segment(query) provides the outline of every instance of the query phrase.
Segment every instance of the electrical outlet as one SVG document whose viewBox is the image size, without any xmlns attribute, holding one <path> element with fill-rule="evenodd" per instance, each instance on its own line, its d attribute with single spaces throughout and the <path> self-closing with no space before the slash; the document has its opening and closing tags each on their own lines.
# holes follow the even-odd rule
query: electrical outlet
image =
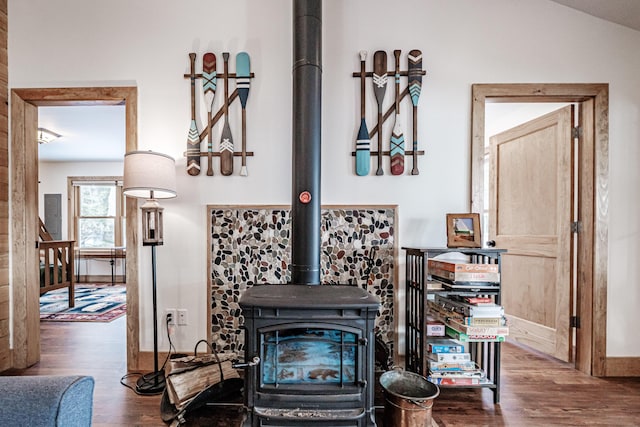
<svg viewBox="0 0 640 427">
<path fill-rule="evenodd" d="M 177 324 L 180 325 L 186 325 L 188 324 L 187 319 L 187 310 L 185 309 L 178 309 L 177 312 Z"/>
<path fill-rule="evenodd" d="M 170 318 L 168 322 L 169 325 L 176 325 L 177 323 L 177 313 L 176 309 L 172 308 L 170 308 L 165 310 L 166 315 L 165 320 L 167 317 L 171 317 Z"/>
</svg>

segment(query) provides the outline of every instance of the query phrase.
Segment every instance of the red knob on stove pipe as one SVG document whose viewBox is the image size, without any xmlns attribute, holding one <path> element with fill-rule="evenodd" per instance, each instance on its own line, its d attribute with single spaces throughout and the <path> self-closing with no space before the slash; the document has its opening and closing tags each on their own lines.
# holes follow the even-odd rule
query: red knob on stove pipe
<svg viewBox="0 0 640 427">
<path fill-rule="evenodd" d="M 311 196 L 310 192 L 306 191 L 303 192 L 299 194 L 299 201 L 304 204 L 308 204 L 311 200 Z"/>
</svg>

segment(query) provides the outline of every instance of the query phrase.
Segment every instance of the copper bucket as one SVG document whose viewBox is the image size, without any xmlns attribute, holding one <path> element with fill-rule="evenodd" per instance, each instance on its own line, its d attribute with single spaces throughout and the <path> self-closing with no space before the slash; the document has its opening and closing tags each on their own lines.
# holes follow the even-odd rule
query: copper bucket
<svg viewBox="0 0 640 427">
<path fill-rule="evenodd" d="M 430 382 L 424 377 L 418 374 L 397 369 L 383 373 L 379 380 L 383 389 L 385 398 L 384 417 L 384 427 L 432 427 L 432 407 L 434 399 L 440 394 L 438 386 Z"/>
</svg>

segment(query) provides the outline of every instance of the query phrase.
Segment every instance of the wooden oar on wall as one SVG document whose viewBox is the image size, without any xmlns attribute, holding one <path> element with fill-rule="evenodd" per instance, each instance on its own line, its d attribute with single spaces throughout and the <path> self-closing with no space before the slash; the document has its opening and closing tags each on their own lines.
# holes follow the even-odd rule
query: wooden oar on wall
<svg viewBox="0 0 640 427">
<path fill-rule="evenodd" d="M 236 71 L 238 96 L 240 97 L 242 116 L 242 164 L 240 174 L 242 176 L 247 176 L 248 174 L 246 163 L 246 107 L 250 86 L 250 59 L 248 53 L 244 52 L 241 52 L 236 55 Z"/>
<path fill-rule="evenodd" d="M 395 66 L 395 121 L 390 142 L 390 153 L 391 175 L 402 175 L 404 171 L 405 140 L 400 122 L 400 111 L 399 107 L 400 101 L 400 50 L 394 50 Z"/>
<path fill-rule="evenodd" d="M 207 150 L 208 164 L 207 175 L 210 176 L 214 175 L 213 168 L 213 155 L 212 122 L 212 111 L 217 83 L 216 66 L 216 55 L 208 51 L 203 57 L 203 70 L 202 74 L 203 82 L 203 89 L 208 115 L 208 141 Z"/>
<path fill-rule="evenodd" d="M 417 137 L 417 107 L 419 98 L 421 93 L 422 79 L 422 54 L 420 50 L 410 50 L 408 57 L 408 86 L 413 108 L 412 122 L 413 136 L 412 158 L 413 164 L 411 175 L 419 175 L 417 163 L 418 146 Z"/>
<path fill-rule="evenodd" d="M 356 143 L 356 174 L 359 176 L 365 176 L 369 174 L 370 170 L 370 149 L 371 141 L 369 137 L 369 133 L 366 124 L 365 95 L 366 71 L 365 71 L 367 51 L 360 51 L 360 62 L 361 66 L 360 73 L 361 95 L 361 118 L 359 130 Z"/>
<path fill-rule="evenodd" d="M 374 54 L 374 63 L 373 80 L 374 92 L 376 99 L 378 110 L 378 154 L 376 175 L 380 176 L 384 174 L 382 167 L 382 158 L 383 154 L 382 143 L 382 135 L 383 113 L 382 115 L 383 104 L 387 83 L 387 55 L 385 51 L 376 51 Z"/>
<path fill-rule="evenodd" d="M 191 94 L 191 118 L 187 141 L 187 172 L 193 176 L 200 174 L 200 137 L 196 122 L 195 101 L 195 67 L 196 53 L 189 53 L 190 63 L 190 72 Z"/>
<path fill-rule="evenodd" d="M 233 172 L 234 145 L 228 118 L 229 102 L 228 94 L 229 78 L 228 63 L 229 55 L 228 51 L 223 53 L 224 67 L 224 124 L 220 142 L 221 174 L 226 176 L 231 175 Z"/>
</svg>

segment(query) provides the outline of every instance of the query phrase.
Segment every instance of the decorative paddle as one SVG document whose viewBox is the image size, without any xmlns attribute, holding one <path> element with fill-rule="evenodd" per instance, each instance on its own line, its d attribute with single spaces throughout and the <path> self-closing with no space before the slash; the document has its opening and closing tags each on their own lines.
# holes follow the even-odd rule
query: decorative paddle
<svg viewBox="0 0 640 427">
<path fill-rule="evenodd" d="M 190 63 L 191 100 L 191 119 L 187 142 L 187 171 L 189 175 L 195 176 L 200 173 L 200 137 L 196 122 L 195 105 L 195 67 L 196 53 L 189 53 Z"/>
<path fill-rule="evenodd" d="M 403 132 L 400 123 L 400 111 L 399 107 L 400 101 L 400 50 L 394 50 L 395 66 L 395 122 L 390 141 L 390 153 L 391 175 L 401 175 L 404 171 L 404 157 L 405 151 L 404 146 L 405 144 Z"/>
<path fill-rule="evenodd" d="M 203 82 L 203 89 L 208 115 L 208 143 L 207 147 L 208 163 L 207 175 L 210 176 L 214 175 L 213 168 L 213 150 L 212 127 L 212 111 L 217 83 L 216 64 L 216 57 L 214 53 L 208 52 L 203 57 L 203 70 L 202 74 Z"/>
<path fill-rule="evenodd" d="M 236 55 L 236 77 L 238 95 L 240 99 L 242 112 L 242 164 L 240 174 L 242 176 L 247 176 L 248 174 L 246 164 L 246 105 L 248 97 L 250 85 L 250 59 L 248 53 L 244 52 L 241 52 Z"/>
<path fill-rule="evenodd" d="M 382 167 L 382 158 L 383 154 L 382 145 L 382 134 L 383 116 L 382 112 L 383 104 L 387 83 L 387 55 L 385 51 L 376 51 L 374 54 L 374 65 L 373 78 L 374 92 L 376 99 L 378 110 L 378 154 L 376 175 L 380 176 L 384 174 Z"/>
<path fill-rule="evenodd" d="M 419 171 L 417 165 L 417 153 L 418 149 L 417 136 L 417 107 L 419 98 L 421 93 L 422 79 L 422 54 L 420 50 L 410 50 L 408 57 L 408 86 L 413 108 L 413 126 L 413 140 L 412 155 L 413 165 L 411 173 L 413 175 L 418 175 Z"/>
<path fill-rule="evenodd" d="M 360 51 L 360 63 L 361 67 L 360 72 L 361 96 L 361 121 L 356 143 L 356 174 L 359 176 L 365 176 L 369 174 L 370 170 L 370 147 L 371 143 L 368 130 L 366 125 L 365 112 L 365 93 L 366 73 L 365 68 L 367 52 L 365 51 Z"/>
<path fill-rule="evenodd" d="M 234 145 L 228 118 L 228 112 L 229 104 L 228 91 L 229 81 L 228 66 L 229 52 L 223 52 L 224 68 L 224 124 L 220 142 L 221 174 L 227 176 L 233 174 L 233 167 Z"/>
</svg>

